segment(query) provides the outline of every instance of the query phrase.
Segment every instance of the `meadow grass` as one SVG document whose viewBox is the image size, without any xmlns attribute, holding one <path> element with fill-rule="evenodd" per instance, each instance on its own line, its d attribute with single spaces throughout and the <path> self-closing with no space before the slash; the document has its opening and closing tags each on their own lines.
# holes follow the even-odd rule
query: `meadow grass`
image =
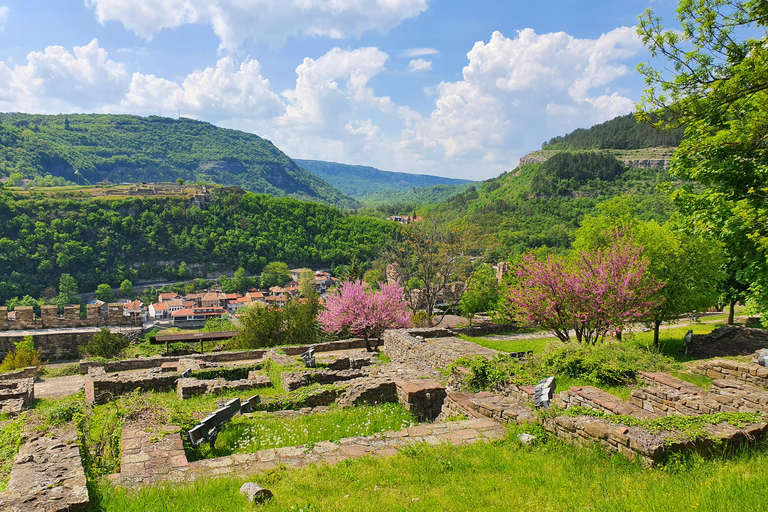
<svg viewBox="0 0 768 512">
<path fill-rule="evenodd" d="M 531 447 L 521 445 L 510 436 L 506 441 L 489 444 L 480 443 L 463 447 L 420 445 L 389 458 L 366 458 L 344 461 L 333 466 L 315 466 L 297 470 L 278 470 L 248 478 L 270 489 L 276 496 L 263 505 L 255 506 L 238 494 L 239 487 L 247 480 L 242 476 L 205 480 L 190 484 L 165 484 L 132 491 L 100 483 L 92 510 L 149 512 L 182 510 L 209 511 L 300 511 L 414 511 L 521 510 L 635 512 L 702 510 L 713 512 L 765 510 L 764 490 L 768 480 L 768 450 L 762 447 L 724 458 L 705 460 L 700 458 L 682 459 L 659 468 L 647 469 L 620 456 L 610 457 L 603 450 L 571 447 L 556 440 Z"/>
<path fill-rule="evenodd" d="M 495 340 L 478 337 L 472 337 L 464 335 L 459 335 L 461 339 L 472 342 L 487 348 L 504 352 L 523 352 L 532 351 L 535 353 L 543 352 L 547 344 L 558 341 L 555 337 L 529 339 L 505 340 Z"/>
<path fill-rule="evenodd" d="M 252 453 L 262 449 L 295 446 L 323 441 L 336 441 L 343 438 L 359 436 L 367 436 L 392 430 L 396 431 L 416 424 L 415 418 L 399 404 L 389 403 L 375 406 L 364 406 L 342 409 L 332 409 L 327 412 L 291 418 L 281 418 L 271 414 L 259 412 L 235 418 L 226 423 L 219 435 L 213 450 L 207 445 L 202 445 L 199 450 L 200 458 L 219 457 L 236 453 Z"/>
</svg>

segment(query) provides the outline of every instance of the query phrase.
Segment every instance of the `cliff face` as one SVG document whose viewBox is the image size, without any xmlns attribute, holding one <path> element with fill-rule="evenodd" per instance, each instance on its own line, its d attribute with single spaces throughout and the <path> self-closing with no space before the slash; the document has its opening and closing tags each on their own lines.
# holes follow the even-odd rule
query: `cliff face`
<svg viewBox="0 0 768 512">
<path fill-rule="evenodd" d="M 636 168 L 669 169 L 672 150 L 668 150 L 659 154 L 657 158 L 648 158 L 638 155 L 634 155 L 629 151 L 621 152 L 631 154 L 617 154 L 616 158 L 631 168 Z M 519 167 L 532 164 L 545 162 L 556 151 L 537 151 L 524 156 L 519 159 Z"/>
</svg>

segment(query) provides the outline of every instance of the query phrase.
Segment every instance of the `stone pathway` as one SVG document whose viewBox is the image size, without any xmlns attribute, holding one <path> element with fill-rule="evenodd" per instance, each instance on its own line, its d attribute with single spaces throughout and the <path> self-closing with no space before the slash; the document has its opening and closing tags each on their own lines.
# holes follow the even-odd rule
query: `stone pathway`
<svg viewBox="0 0 768 512">
<path fill-rule="evenodd" d="M 490 441 L 502 438 L 506 431 L 505 427 L 490 419 L 482 418 L 460 421 L 419 425 L 396 432 L 391 431 L 373 436 L 344 438 L 336 442 L 325 441 L 304 445 L 262 450 L 248 454 L 238 454 L 217 458 L 188 462 L 181 446 L 181 437 L 177 434 L 168 434 L 152 442 L 152 434 L 144 432 L 126 429 L 123 434 L 123 457 L 120 474 L 109 476 L 113 481 L 130 486 L 143 485 L 163 480 L 178 481 L 191 481 L 201 478 L 233 474 L 239 476 L 273 469 L 281 465 L 292 469 L 317 464 L 332 464 L 347 459 L 368 456 L 384 457 L 397 454 L 400 448 L 414 444 L 426 443 L 432 445 L 444 443 L 459 445 Z"/>
<path fill-rule="evenodd" d="M 89 505 L 89 497 L 86 485 L 86 477 L 82 466 L 75 430 L 71 428 L 63 433 L 40 437 L 31 437 L 22 445 L 14 459 L 7 491 L 0 494 L 0 510 L 18 512 L 87 512 Z"/>
</svg>

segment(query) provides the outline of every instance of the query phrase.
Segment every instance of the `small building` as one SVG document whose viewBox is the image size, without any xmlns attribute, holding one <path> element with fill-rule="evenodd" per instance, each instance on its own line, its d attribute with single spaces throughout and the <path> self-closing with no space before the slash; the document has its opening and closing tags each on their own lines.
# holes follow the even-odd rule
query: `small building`
<svg viewBox="0 0 768 512">
<path fill-rule="evenodd" d="M 171 313 L 171 317 L 172 325 L 179 327 L 203 327 L 208 319 L 213 318 L 221 318 L 227 315 L 227 311 L 220 307 L 195 307 L 182 309 Z"/>
<path fill-rule="evenodd" d="M 170 309 L 167 303 L 152 303 L 148 308 L 149 317 L 157 320 L 164 319 L 168 319 L 170 315 Z"/>
</svg>

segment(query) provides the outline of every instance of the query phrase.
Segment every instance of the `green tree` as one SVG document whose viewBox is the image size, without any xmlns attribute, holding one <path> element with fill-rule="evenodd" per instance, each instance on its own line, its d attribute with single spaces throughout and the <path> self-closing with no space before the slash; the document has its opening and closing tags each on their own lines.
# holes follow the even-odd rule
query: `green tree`
<svg viewBox="0 0 768 512">
<path fill-rule="evenodd" d="M 242 293 L 251 287 L 251 280 L 246 277 L 246 272 L 243 267 L 239 267 L 234 274 L 233 280 L 233 285 L 235 289 L 235 292 Z"/>
<path fill-rule="evenodd" d="M 299 291 L 302 297 L 309 297 L 317 294 L 314 286 L 315 280 L 315 276 L 313 271 L 308 268 L 304 268 L 301 272 L 299 282 Z"/>
<path fill-rule="evenodd" d="M 127 298 L 132 300 L 135 296 L 135 293 L 133 285 L 131 281 L 126 279 L 121 282 L 120 289 L 121 293 Z"/>
<path fill-rule="evenodd" d="M 267 288 L 273 286 L 281 286 L 291 280 L 289 269 L 287 264 L 282 262 L 271 262 L 264 267 L 261 274 L 261 288 Z"/>
<path fill-rule="evenodd" d="M 363 272 L 361 263 L 355 254 L 350 261 L 349 265 L 347 266 L 346 273 L 344 280 L 354 282 L 363 279 Z"/>
<path fill-rule="evenodd" d="M 76 295 L 78 290 L 77 284 L 74 278 L 69 274 L 62 274 L 59 281 L 59 293 L 55 302 L 60 306 L 71 304 L 79 302 L 79 300 Z"/>
<path fill-rule="evenodd" d="M 432 214 L 424 216 L 422 220 L 402 227 L 397 239 L 383 254 L 384 259 L 393 266 L 392 268 L 398 276 L 401 284 L 405 286 L 406 296 L 412 311 L 425 310 L 428 318 L 432 318 L 437 303 L 445 299 L 451 283 L 466 279 L 469 268 L 470 249 L 473 245 L 471 234 L 468 229 L 462 229 L 448 223 L 444 218 Z"/>
<path fill-rule="evenodd" d="M 115 294 L 112 288 L 109 284 L 99 284 L 95 292 L 96 297 L 97 299 L 107 303 L 115 301 Z"/>
<path fill-rule="evenodd" d="M 704 310 L 716 303 L 723 275 L 721 270 L 722 260 L 722 250 L 716 242 L 673 230 L 668 226 L 659 225 L 656 221 L 642 221 L 637 218 L 633 199 L 625 196 L 611 200 L 600 205 L 601 214 L 585 218 L 577 233 L 574 248 L 578 250 L 592 250 L 608 247 L 612 234 L 619 232 L 631 238 L 634 244 L 643 247 L 645 257 L 649 259 L 648 274 L 665 286 L 654 296 L 660 304 L 651 310 L 650 320 L 654 329 L 654 344 L 658 345 L 660 326 L 662 322 L 677 319 L 681 314 Z"/>
<path fill-rule="evenodd" d="M 20 341 L 15 343 L 15 350 L 10 350 L 0 365 L 0 371 L 10 371 L 35 366 L 40 371 L 47 361 L 42 360 L 42 354 L 41 349 L 34 349 L 34 339 L 32 335 L 27 335 Z"/>
<path fill-rule="evenodd" d="M 762 311 L 768 312 L 768 295 L 761 291 L 768 289 L 768 228 L 764 220 L 768 211 L 765 198 L 768 193 L 768 149 L 764 143 L 768 130 L 768 52 L 764 37 L 752 39 L 751 34 L 764 34 L 768 21 L 768 4 L 761 0 L 680 0 L 676 17 L 682 29 L 666 29 L 661 21 L 650 9 L 641 17 L 638 32 L 652 55 L 664 59 L 658 69 L 649 64 L 638 66 L 648 85 L 642 102 L 637 106 L 645 120 L 654 121 L 661 128 L 685 127 L 685 137 L 672 159 L 670 172 L 685 183 L 696 182 L 697 186 L 682 185 L 672 195 L 691 231 L 708 234 L 723 243 L 728 252 L 726 270 L 739 287 L 750 286 L 750 296 Z M 738 292 L 731 295 L 729 302 L 738 299 Z"/>
<path fill-rule="evenodd" d="M 112 333 L 108 328 L 102 328 L 91 340 L 82 350 L 87 356 L 97 357 L 112 358 L 116 357 L 129 346 L 130 342 L 124 335 L 117 333 Z"/>
<path fill-rule="evenodd" d="M 16 172 L 14 172 L 9 175 L 8 184 L 8 185 L 12 187 L 20 185 L 23 178 L 23 174 Z"/>
<path fill-rule="evenodd" d="M 485 264 L 480 264 L 473 272 L 468 280 L 467 285 L 459 301 L 459 307 L 461 314 L 469 319 L 470 326 L 472 325 L 473 317 L 478 313 L 487 311 L 495 307 L 499 299 L 499 289 L 496 277 L 496 273 L 491 265 Z"/>
</svg>

